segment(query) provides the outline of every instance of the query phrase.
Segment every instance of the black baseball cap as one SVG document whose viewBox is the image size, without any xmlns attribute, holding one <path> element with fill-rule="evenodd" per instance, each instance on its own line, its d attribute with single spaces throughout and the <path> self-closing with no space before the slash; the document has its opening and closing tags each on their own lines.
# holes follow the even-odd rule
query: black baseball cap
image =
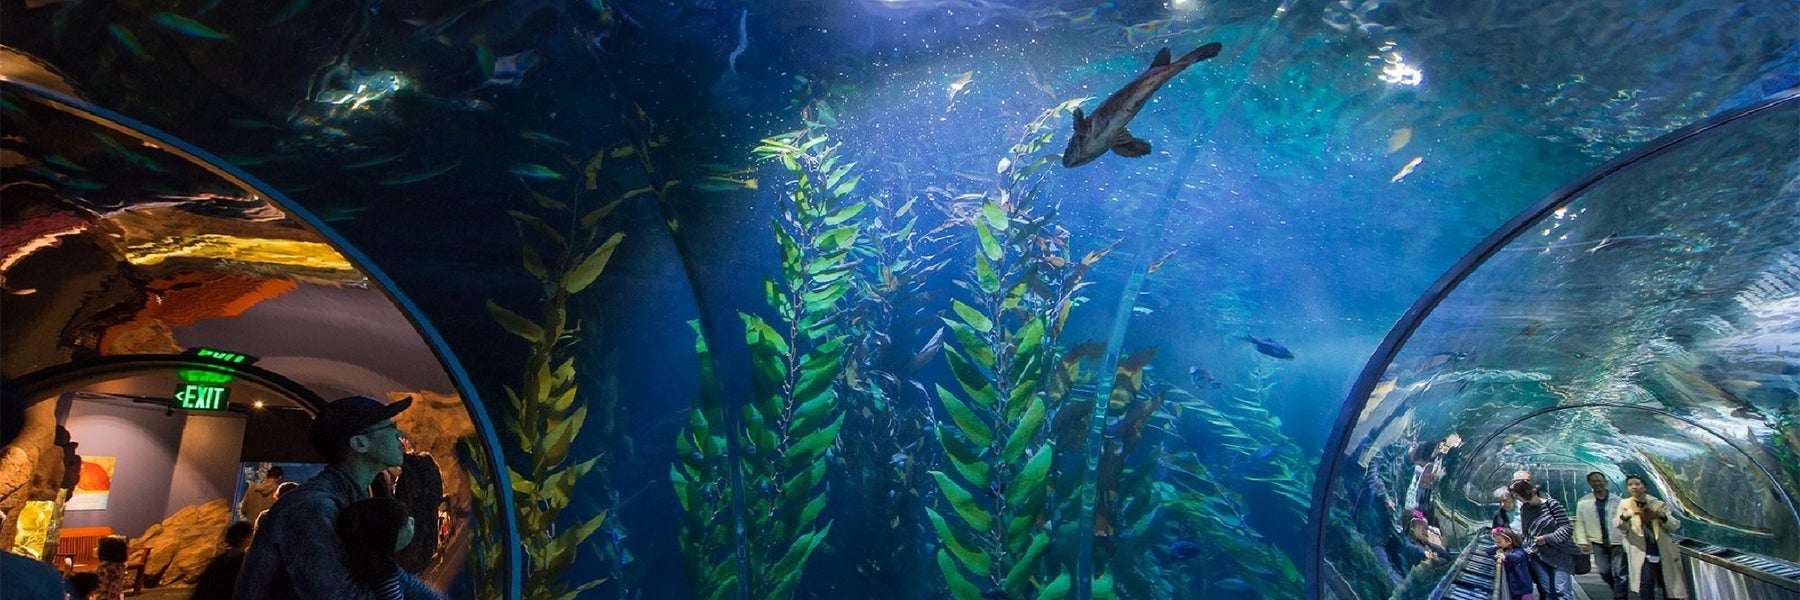
<svg viewBox="0 0 1800 600">
<path fill-rule="evenodd" d="M 389 404 L 366 396 L 350 396 L 333 401 L 325 406 L 315 417 L 309 435 L 309 441 L 321 452 L 329 458 L 335 459 L 348 447 L 349 439 L 372 426 L 392 418 L 412 405 L 410 396 Z"/>
</svg>

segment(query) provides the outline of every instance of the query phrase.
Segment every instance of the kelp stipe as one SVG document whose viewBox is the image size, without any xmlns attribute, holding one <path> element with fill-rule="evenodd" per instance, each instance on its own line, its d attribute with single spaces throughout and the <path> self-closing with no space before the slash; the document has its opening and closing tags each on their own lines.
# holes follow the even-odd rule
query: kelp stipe
<svg viewBox="0 0 1800 600">
<path fill-rule="evenodd" d="M 502 327 L 530 344 L 521 384 L 504 388 L 510 405 L 503 429 L 527 466 L 525 474 L 509 468 L 526 557 L 523 598 L 550 600 L 571 597 L 606 582 L 597 578 L 573 585 L 566 577 L 578 550 L 608 518 L 605 510 L 559 531 L 558 521 L 580 484 L 600 462 L 600 455 L 577 461 L 570 451 L 588 416 L 588 403 L 579 400 L 577 348 L 583 334 L 579 320 L 568 312 L 573 297 L 588 288 L 601 275 L 625 235 L 621 232 L 605 233 L 604 221 L 622 201 L 618 199 L 582 214 L 561 201 L 527 189 L 541 211 L 569 225 L 560 229 L 544 217 L 518 210 L 509 211 L 522 231 L 524 270 L 539 281 L 541 294 L 535 318 L 528 318 L 490 299 L 486 307 Z M 572 185 L 569 197 L 579 201 L 584 190 Z M 579 163 L 565 157 L 572 169 Z M 596 189 L 591 180 L 585 189 Z"/>
<path fill-rule="evenodd" d="M 1080 274 L 1086 265 L 1069 260 L 1066 234 L 1053 225 L 1055 210 L 1037 207 L 1037 171 L 1054 160 L 1054 155 L 1039 155 L 1056 134 L 1049 123 L 1075 106 L 1072 101 L 1046 111 L 1025 128 L 1025 135 L 998 164 L 1001 182 L 965 220 L 976 243 L 974 265 L 957 283 L 968 300 L 955 299 L 943 323 L 952 335 L 942 348 L 958 390 L 935 385 L 935 393 L 950 418 L 935 429 L 951 471 L 931 471 L 948 509 L 927 508 L 927 515 L 942 544 L 935 558 L 952 596 L 958 600 L 1004 597 L 1055 599 L 1069 592 L 1069 575 L 1051 567 L 1045 560 L 1053 539 L 1048 514 L 1054 453 L 1045 423 L 1056 407 L 1047 389 L 1061 350 L 1054 344 L 1081 287 Z"/>
</svg>

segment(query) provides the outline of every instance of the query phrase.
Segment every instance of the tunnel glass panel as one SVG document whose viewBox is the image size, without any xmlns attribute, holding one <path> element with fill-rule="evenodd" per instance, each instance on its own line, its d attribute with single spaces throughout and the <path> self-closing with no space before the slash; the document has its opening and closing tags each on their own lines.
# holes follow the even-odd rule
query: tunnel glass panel
<svg viewBox="0 0 1800 600">
<path fill-rule="evenodd" d="M 281 422 L 284 443 L 305 445 L 306 425 L 326 400 L 352 395 L 413 398 L 413 406 L 393 418 L 405 440 L 407 478 L 390 479 L 389 492 L 402 496 L 422 533 L 396 559 L 440 589 L 466 589 L 479 580 L 506 586 L 513 561 L 505 552 L 476 555 L 476 539 L 505 539 L 515 533 L 493 498 L 476 499 L 496 485 L 492 431 L 477 406 L 463 400 L 466 382 L 436 336 L 388 280 L 319 226 L 318 218 L 284 205 L 258 181 L 181 141 L 67 94 L 17 80 L 21 57 L 8 51 L 0 90 L 5 138 L 0 151 L 0 187 L 4 187 L 0 312 L 6 419 L 21 418 L 24 433 L 4 441 L 10 457 L 73 453 L 81 441 L 119 455 L 123 475 L 153 476 L 145 462 L 175 469 L 178 492 L 144 501 L 149 515 L 117 530 L 150 550 L 146 567 L 162 586 L 191 585 L 212 556 L 226 522 L 257 518 L 230 502 L 277 461 L 241 455 L 247 422 Z M 15 535 L 22 521 L 6 520 L 6 550 L 35 555 L 58 548 L 54 533 L 67 518 L 102 524 L 115 515 L 62 511 L 72 497 L 57 495 L 64 464 L 5 469 L 0 504 L 9 514 L 32 514 L 31 535 Z M 181 423 L 167 440 L 92 423 L 139 423 L 118 415 L 146 406 Z M 277 449 L 317 471 L 318 452 Z M 185 396 L 194 385 L 211 391 L 204 406 Z M 123 431 L 141 446 L 107 445 Z M 84 420 L 69 416 L 90 409 L 100 416 Z M 134 459 L 165 454 L 165 463 Z M 208 552 L 183 553 L 189 544 Z"/>
<path fill-rule="evenodd" d="M 1602 471 L 1623 494 L 1623 475 L 1638 474 L 1694 526 L 1681 534 L 1792 560 L 1800 553 L 1800 529 L 1793 502 L 1800 474 L 1794 455 L 1795 366 L 1793 347 L 1800 317 L 1800 103 L 1791 95 L 1745 115 L 1691 130 L 1652 151 L 1614 162 L 1545 207 L 1476 261 L 1428 312 L 1351 406 L 1358 409 L 1330 493 L 1323 545 L 1331 584 L 1361 591 L 1430 588 L 1442 574 L 1442 565 L 1396 570 L 1380 566 L 1412 544 L 1403 528 L 1415 509 L 1426 514 L 1452 547 L 1470 542 L 1497 508 L 1493 493 L 1521 469 L 1568 506 L 1587 493 L 1586 472 Z"/>
</svg>

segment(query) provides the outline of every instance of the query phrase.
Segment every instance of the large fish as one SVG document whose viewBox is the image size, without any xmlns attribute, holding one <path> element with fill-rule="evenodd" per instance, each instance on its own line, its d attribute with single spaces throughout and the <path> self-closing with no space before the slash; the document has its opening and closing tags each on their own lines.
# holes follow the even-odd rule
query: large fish
<svg viewBox="0 0 1800 600">
<path fill-rule="evenodd" d="M 1126 126 L 1144 106 L 1148 99 L 1176 75 L 1197 62 L 1215 56 L 1220 52 L 1221 44 L 1215 42 L 1200 47 L 1173 62 L 1170 51 L 1165 47 L 1158 53 L 1149 69 L 1109 97 L 1090 115 L 1085 117 L 1079 108 L 1074 111 L 1074 134 L 1062 156 L 1063 167 L 1072 168 L 1089 163 L 1110 150 L 1124 157 L 1142 157 L 1151 151 L 1150 143 L 1131 135 Z"/>
</svg>

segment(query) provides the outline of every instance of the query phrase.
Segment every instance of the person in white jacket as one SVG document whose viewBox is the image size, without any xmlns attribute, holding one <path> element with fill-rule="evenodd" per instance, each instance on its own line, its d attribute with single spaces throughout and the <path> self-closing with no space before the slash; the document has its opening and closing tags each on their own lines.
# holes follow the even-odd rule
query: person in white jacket
<svg viewBox="0 0 1800 600">
<path fill-rule="evenodd" d="M 1587 482 L 1593 493 L 1579 499 L 1576 506 L 1574 540 L 1575 544 L 1592 554 L 1595 569 L 1610 589 L 1614 600 L 1628 600 L 1629 586 L 1627 579 L 1626 552 L 1623 545 L 1626 535 L 1619 520 L 1621 498 L 1610 493 L 1609 482 L 1603 473 L 1597 471 L 1587 474 Z"/>
<path fill-rule="evenodd" d="M 1648 495 L 1643 479 L 1633 474 L 1625 479 L 1630 497 L 1622 501 L 1618 521 L 1626 531 L 1626 547 L 1630 568 L 1630 587 L 1640 600 L 1654 600 L 1656 588 L 1661 588 L 1666 599 L 1684 599 L 1688 597 L 1686 580 L 1679 546 L 1673 540 L 1671 532 L 1680 528 L 1681 522 L 1675 518 L 1666 502 Z"/>
</svg>

